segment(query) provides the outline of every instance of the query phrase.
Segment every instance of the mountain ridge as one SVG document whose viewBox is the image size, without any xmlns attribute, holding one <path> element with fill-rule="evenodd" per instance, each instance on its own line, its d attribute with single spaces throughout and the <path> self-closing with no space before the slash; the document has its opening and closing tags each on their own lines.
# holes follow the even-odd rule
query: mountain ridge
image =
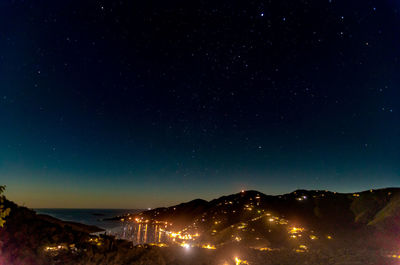
<svg viewBox="0 0 400 265">
<path fill-rule="evenodd" d="M 400 231 L 400 217 L 398 213 L 400 208 L 400 188 L 385 188 L 368 190 L 352 193 L 341 193 L 324 190 L 309 190 L 299 189 L 292 192 L 280 195 L 267 195 L 255 190 L 242 191 L 238 193 L 223 196 L 209 201 L 198 199 L 168 207 L 161 207 L 145 211 L 136 216 L 142 220 L 155 220 L 171 224 L 171 229 L 175 231 L 190 231 L 193 235 L 197 230 L 202 236 L 198 239 L 203 242 L 210 241 L 225 244 L 234 241 L 236 237 L 250 239 L 256 237 L 260 240 L 279 242 L 283 240 L 288 244 L 283 238 L 291 227 L 303 227 L 309 237 L 318 234 L 324 235 L 331 234 L 339 235 L 344 238 L 350 234 L 365 233 L 373 235 L 380 233 L 390 237 L 392 231 Z M 270 226 L 270 223 L 280 225 Z"/>
</svg>

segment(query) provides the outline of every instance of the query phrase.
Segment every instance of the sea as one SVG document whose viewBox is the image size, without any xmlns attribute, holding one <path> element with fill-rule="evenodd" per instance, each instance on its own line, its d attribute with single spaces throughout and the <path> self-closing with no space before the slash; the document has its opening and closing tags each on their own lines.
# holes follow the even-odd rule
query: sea
<svg viewBox="0 0 400 265">
<path fill-rule="evenodd" d="M 44 214 L 49 215 L 58 219 L 65 221 L 71 221 L 85 224 L 89 225 L 93 225 L 106 230 L 121 226 L 121 223 L 117 221 L 110 221 L 104 219 L 112 218 L 118 216 L 124 215 L 129 213 L 133 214 L 142 211 L 141 209 L 58 209 L 47 209 L 42 208 L 38 209 L 33 209 L 39 214 Z"/>
<path fill-rule="evenodd" d="M 131 222 L 127 222 L 123 223 L 116 220 L 115 221 L 105 220 L 113 217 L 125 215 L 129 213 L 134 214 L 143 211 L 142 209 L 46 209 L 40 208 L 42 209 L 33 209 L 39 214 L 45 214 L 64 221 L 71 221 L 96 226 L 105 230 L 95 234 L 103 234 L 112 235 L 117 238 L 131 241 L 135 244 L 158 243 L 166 242 L 168 238 L 163 231 L 162 227 L 155 225 L 142 225 Z"/>
</svg>

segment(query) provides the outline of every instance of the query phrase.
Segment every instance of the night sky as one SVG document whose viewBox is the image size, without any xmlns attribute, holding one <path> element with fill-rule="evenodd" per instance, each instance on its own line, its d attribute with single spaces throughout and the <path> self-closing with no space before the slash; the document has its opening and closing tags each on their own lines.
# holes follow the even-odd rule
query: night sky
<svg viewBox="0 0 400 265">
<path fill-rule="evenodd" d="M 29 207 L 131 208 L 163 206 L 198 198 L 210 199 L 245 189 L 255 189 L 268 194 L 287 193 L 299 188 L 322 189 L 345 192 L 400 185 L 400 2 L 393 0 L 268 0 L 263 1 L 201 0 L 92 1 L 4 0 L 0 2 L 0 184 L 7 184 L 7 197 Z"/>
</svg>

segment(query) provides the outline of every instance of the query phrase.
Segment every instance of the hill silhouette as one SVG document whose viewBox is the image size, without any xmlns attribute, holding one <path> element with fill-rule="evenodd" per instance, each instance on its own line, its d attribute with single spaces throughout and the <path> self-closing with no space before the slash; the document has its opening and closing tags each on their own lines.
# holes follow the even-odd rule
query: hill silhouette
<svg viewBox="0 0 400 265">
<path fill-rule="evenodd" d="M 181 235 L 199 233 L 195 240 L 190 251 L 179 246 L 179 237 L 167 247 L 146 244 L 133 246 L 131 242 L 104 235 L 98 236 L 90 235 L 98 228 L 62 221 L 48 216 L 38 215 L 33 211 L 4 199 L 3 206 L 11 210 L 4 227 L 0 229 L 0 264 L 26 265 L 75 264 L 87 265 L 96 264 L 134 264 L 197 265 L 238 264 L 235 258 L 239 254 L 251 265 L 306 264 L 396 264 L 400 258 L 398 233 L 400 226 L 399 217 L 400 189 L 390 188 L 347 194 L 318 190 L 298 190 L 284 195 L 270 196 L 257 191 L 245 191 L 209 201 L 199 199 L 169 207 L 158 208 L 140 213 L 135 217 L 146 222 L 154 221 L 168 223 L 165 228 Z"/>
<path fill-rule="evenodd" d="M 179 231 L 183 229 L 193 234 L 197 232 L 201 234 L 200 241 L 205 242 L 209 241 L 220 244 L 224 244 L 234 240 L 239 237 L 249 244 L 256 238 L 260 241 L 268 242 L 269 246 L 278 247 L 284 245 L 291 245 L 287 235 L 289 227 L 301 227 L 308 238 L 314 234 L 320 238 L 332 237 L 341 238 L 355 237 L 360 239 L 360 234 L 367 234 L 371 236 L 372 242 L 378 232 L 381 238 L 392 238 L 394 232 L 398 232 L 400 228 L 400 188 L 388 188 L 386 189 L 371 190 L 355 193 L 340 193 L 323 190 L 299 190 L 286 194 L 274 196 L 266 195 L 258 191 L 250 190 L 222 197 L 209 201 L 199 199 L 166 208 L 158 208 L 142 212 L 137 216 L 143 219 L 163 221 L 172 224 L 171 230 Z M 398 238 L 393 238 L 394 242 L 398 242 Z M 305 243 L 310 243 L 308 239 Z"/>
</svg>

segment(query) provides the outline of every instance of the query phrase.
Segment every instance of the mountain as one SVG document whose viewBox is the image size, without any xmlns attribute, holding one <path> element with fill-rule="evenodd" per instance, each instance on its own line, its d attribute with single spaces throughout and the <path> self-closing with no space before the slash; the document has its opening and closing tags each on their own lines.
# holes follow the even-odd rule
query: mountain
<svg viewBox="0 0 400 265">
<path fill-rule="evenodd" d="M 388 188 L 387 189 L 371 190 L 350 194 L 333 192 L 322 190 L 297 190 L 291 193 L 277 196 L 270 196 L 254 190 L 245 191 L 209 201 L 199 199 L 166 208 L 158 208 L 142 212 L 135 218 L 139 218 L 139 223 L 145 220 L 169 223 L 168 230 L 190 235 L 199 234 L 198 242 L 211 242 L 215 244 L 225 244 L 239 240 L 248 245 L 271 247 L 291 246 L 293 237 L 305 244 L 315 244 L 317 237 L 320 241 L 329 241 L 333 238 L 350 241 L 351 236 L 360 238 L 359 234 L 366 234 L 370 235 L 371 244 L 375 244 L 376 233 L 385 238 L 393 238 L 394 242 L 398 242 L 398 238 L 394 237 L 393 232 L 399 232 L 400 226 L 400 188 Z M 296 233 L 290 231 L 292 227 L 301 229 Z M 365 236 L 360 243 L 365 244 Z M 351 240 L 353 245 L 355 240 Z"/>
<path fill-rule="evenodd" d="M 387 218 L 393 218 L 400 206 L 400 188 L 388 188 L 386 189 L 371 190 L 355 193 L 340 193 L 323 190 L 297 190 L 291 193 L 277 196 L 269 196 L 255 190 L 245 191 L 209 201 L 199 199 L 166 208 L 158 208 L 142 212 L 141 215 L 151 218 L 168 221 L 191 222 L 199 218 L 203 215 L 214 215 L 219 212 L 228 216 L 224 219 L 238 220 L 256 215 L 258 210 L 262 210 L 271 212 L 289 219 L 299 219 L 318 225 L 337 226 L 336 224 L 353 226 L 359 224 L 375 225 Z M 322 224 L 322 221 L 330 221 Z"/>
<path fill-rule="evenodd" d="M 162 244 L 147 244 L 135 245 L 131 242 L 104 235 L 96 236 L 90 234 L 97 228 L 63 221 L 47 216 L 39 215 L 29 209 L 17 205 L 5 199 L 3 207 L 11 209 L 4 227 L 0 229 L 0 265 L 27 265 L 113 265 L 122 264 L 205 265 L 238 264 L 264 265 L 295 264 L 309 265 L 320 264 L 361 264 L 365 265 L 386 264 L 398 264 L 400 257 L 399 245 L 400 211 L 400 189 L 390 188 L 349 194 L 321 191 L 298 190 L 291 193 L 277 196 L 269 196 L 257 191 L 245 191 L 209 201 L 199 199 L 166 208 L 159 208 L 121 217 L 125 228 L 146 224 L 144 231 L 150 223 L 156 225 L 169 237 L 169 241 Z"/>
</svg>

